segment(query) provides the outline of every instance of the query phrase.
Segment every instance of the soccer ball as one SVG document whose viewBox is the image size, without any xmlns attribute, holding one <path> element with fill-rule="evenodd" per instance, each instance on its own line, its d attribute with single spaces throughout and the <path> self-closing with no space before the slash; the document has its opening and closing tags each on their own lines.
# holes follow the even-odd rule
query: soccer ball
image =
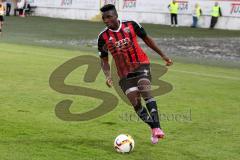
<svg viewBox="0 0 240 160">
<path fill-rule="evenodd" d="M 131 152 L 134 148 L 134 144 L 135 144 L 133 139 L 130 135 L 124 134 L 119 134 L 121 135 L 117 136 L 114 142 L 114 147 L 117 152 L 122 153 L 127 153 Z"/>
</svg>

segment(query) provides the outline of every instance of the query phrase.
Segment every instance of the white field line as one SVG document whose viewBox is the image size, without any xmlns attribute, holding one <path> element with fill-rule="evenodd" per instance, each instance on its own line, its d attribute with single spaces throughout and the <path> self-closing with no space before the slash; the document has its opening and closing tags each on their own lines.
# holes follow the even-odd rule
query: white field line
<svg viewBox="0 0 240 160">
<path fill-rule="evenodd" d="M 240 80 L 240 77 L 225 76 L 216 75 L 212 74 L 208 74 L 195 72 L 188 71 L 180 70 L 169 69 L 168 71 L 170 71 L 182 73 L 194 75 L 198 76 L 202 76 L 206 77 L 215 78 L 227 79 L 234 80 Z"/>
</svg>

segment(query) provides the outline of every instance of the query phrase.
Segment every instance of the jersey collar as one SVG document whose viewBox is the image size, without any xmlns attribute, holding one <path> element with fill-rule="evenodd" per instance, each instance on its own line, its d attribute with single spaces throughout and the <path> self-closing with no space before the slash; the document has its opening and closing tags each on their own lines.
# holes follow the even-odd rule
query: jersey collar
<svg viewBox="0 0 240 160">
<path fill-rule="evenodd" d="M 120 24 L 118 29 L 116 30 L 109 29 L 110 31 L 115 32 L 119 32 L 122 26 L 122 20 L 118 19 L 118 20 Z"/>
</svg>

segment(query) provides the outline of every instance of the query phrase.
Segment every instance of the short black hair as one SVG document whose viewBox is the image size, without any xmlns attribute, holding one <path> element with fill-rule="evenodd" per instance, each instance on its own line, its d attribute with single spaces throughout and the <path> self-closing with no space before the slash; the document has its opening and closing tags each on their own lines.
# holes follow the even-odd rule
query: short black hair
<svg viewBox="0 0 240 160">
<path fill-rule="evenodd" d="M 111 10 L 115 11 L 117 13 L 115 6 L 112 4 L 106 4 L 108 5 L 104 5 L 100 10 L 101 12 L 105 12 Z"/>
</svg>

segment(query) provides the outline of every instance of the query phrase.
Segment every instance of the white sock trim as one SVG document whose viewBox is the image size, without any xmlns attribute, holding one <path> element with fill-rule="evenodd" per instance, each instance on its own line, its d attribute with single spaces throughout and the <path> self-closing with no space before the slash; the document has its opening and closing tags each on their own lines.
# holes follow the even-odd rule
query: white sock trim
<svg viewBox="0 0 240 160">
<path fill-rule="evenodd" d="M 137 84 L 142 81 L 149 81 L 147 82 L 151 83 L 149 79 L 145 78 L 140 78 L 142 79 L 139 79 Z"/>
<path fill-rule="evenodd" d="M 139 91 L 138 87 L 134 87 L 127 89 L 125 92 L 126 95 L 130 93 L 135 91 Z"/>
<path fill-rule="evenodd" d="M 146 104 L 147 104 L 156 100 L 153 98 L 150 99 L 144 102 L 146 102 Z"/>
</svg>

